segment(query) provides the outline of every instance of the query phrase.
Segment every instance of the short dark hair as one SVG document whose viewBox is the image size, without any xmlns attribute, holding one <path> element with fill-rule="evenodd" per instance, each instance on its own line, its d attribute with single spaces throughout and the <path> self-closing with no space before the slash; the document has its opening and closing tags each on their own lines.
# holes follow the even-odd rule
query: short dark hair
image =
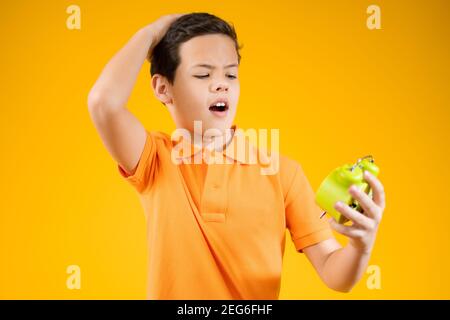
<svg viewBox="0 0 450 320">
<path fill-rule="evenodd" d="M 155 74 L 159 74 L 166 77 L 171 85 L 174 83 L 176 70 L 180 63 L 179 47 L 183 43 L 197 36 L 209 34 L 223 34 L 228 36 L 234 41 L 238 57 L 238 65 L 241 59 L 239 50 L 243 47 L 238 45 L 237 36 L 233 25 L 210 13 L 192 13 L 181 16 L 172 23 L 163 37 L 160 42 L 156 45 L 151 54 L 150 61 L 151 65 L 150 70 L 151 77 Z"/>
</svg>

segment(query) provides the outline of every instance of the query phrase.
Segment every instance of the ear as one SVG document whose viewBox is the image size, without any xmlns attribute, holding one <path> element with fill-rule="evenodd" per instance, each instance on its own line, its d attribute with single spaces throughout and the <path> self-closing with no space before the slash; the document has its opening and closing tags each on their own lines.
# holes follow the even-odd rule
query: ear
<svg viewBox="0 0 450 320">
<path fill-rule="evenodd" d="M 173 102 L 171 90 L 171 87 L 166 77 L 163 76 L 159 74 L 155 74 L 152 76 L 151 83 L 156 98 L 166 106 L 172 104 Z"/>
</svg>

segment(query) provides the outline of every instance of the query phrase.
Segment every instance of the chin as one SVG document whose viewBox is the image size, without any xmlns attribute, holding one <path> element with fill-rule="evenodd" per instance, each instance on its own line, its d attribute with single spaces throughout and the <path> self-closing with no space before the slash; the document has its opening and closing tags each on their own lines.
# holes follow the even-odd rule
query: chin
<svg viewBox="0 0 450 320">
<path fill-rule="evenodd" d="M 226 117 L 221 118 L 215 117 L 210 117 L 209 115 L 206 117 L 202 117 L 202 119 L 192 119 L 187 121 L 184 121 L 182 127 L 188 130 L 197 134 L 206 135 L 211 137 L 217 135 L 223 135 L 231 128 L 233 124 L 234 118 L 229 115 Z"/>
</svg>

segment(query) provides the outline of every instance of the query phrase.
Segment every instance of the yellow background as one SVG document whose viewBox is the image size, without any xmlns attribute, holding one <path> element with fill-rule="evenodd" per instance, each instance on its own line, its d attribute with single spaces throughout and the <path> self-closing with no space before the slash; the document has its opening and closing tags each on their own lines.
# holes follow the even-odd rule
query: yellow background
<svg viewBox="0 0 450 320">
<path fill-rule="evenodd" d="M 58 299 L 145 298 L 145 233 L 143 212 L 136 193 L 119 175 L 116 165 L 106 152 L 90 120 L 86 103 L 88 92 L 105 64 L 139 28 L 168 13 L 203 11 L 215 14 L 234 24 L 240 41 L 244 45 L 240 70 L 241 94 L 236 122 L 241 128 L 279 128 L 281 152 L 301 162 L 314 190 L 331 169 L 371 153 L 381 168 L 380 178 L 385 186 L 387 206 L 370 263 L 380 266 L 382 289 L 370 290 L 366 287 L 367 274 L 350 294 L 334 293 L 321 282 L 304 255 L 296 253 L 288 233 L 280 299 L 330 298 L 335 299 L 450 298 L 449 219 L 449 122 L 450 118 L 449 71 L 450 5 L 448 1 L 202 1 L 7 1 L 0 10 L 1 66 L 1 99 L 0 136 L 2 176 L 0 180 L 0 298 L 54 298 Z M 169 114 L 153 95 L 149 81 L 149 65 L 146 61 L 129 102 L 129 108 L 149 129 L 171 132 L 174 128 Z M 381 7 L 381 31 L 366 28 L 367 8 L 372 3 Z M 67 265 L 78 265 L 81 269 L 81 290 L 66 289 Z M 66 9 L 71 3 L 81 7 L 81 30 L 68 30 Z"/>
</svg>

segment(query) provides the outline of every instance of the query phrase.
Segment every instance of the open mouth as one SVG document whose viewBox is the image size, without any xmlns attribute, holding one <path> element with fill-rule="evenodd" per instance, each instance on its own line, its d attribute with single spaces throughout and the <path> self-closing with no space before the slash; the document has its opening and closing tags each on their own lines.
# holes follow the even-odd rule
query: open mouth
<svg viewBox="0 0 450 320">
<path fill-rule="evenodd" d="M 229 108 L 228 104 L 225 102 L 219 102 L 210 106 L 209 109 L 214 115 L 219 116 L 225 116 L 227 113 L 227 111 Z"/>
</svg>

